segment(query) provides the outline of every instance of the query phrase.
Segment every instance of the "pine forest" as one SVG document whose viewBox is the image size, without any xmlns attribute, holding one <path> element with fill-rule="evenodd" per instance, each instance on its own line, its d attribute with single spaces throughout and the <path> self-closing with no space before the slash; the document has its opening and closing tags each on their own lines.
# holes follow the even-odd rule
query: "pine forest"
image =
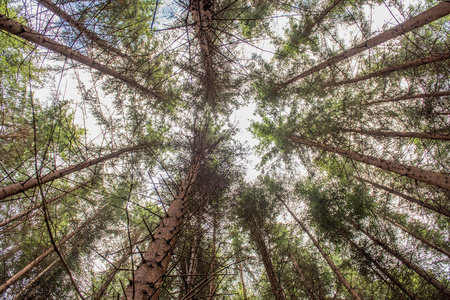
<svg viewBox="0 0 450 300">
<path fill-rule="evenodd" d="M 276 299 L 450 299 L 450 1 L 424 0 L 14 0 L 0 0 L 0 299 L 182 299 Z"/>
</svg>

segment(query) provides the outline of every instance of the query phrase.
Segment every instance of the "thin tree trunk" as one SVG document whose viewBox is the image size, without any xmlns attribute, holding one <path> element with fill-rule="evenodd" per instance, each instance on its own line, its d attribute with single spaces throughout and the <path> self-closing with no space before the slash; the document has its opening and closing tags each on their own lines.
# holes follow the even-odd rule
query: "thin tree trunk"
<svg viewBox="0 0 450 300">
<path fill-rule="evenodd" d="M 59 171 L 52 172 L 45 175 L 40 178 L 40 184 L 44 184 L 65 176 L 77 171 L 80 171 L 84 169 L 89 167 L 119 156 L 125 153 L 141 149 L 141 145 L 125 148 L 120 150 L 99 158 L 91 160 L 72 166 L 63 169 Z M 25 191 L 32 188 L 36 187 L 38 184 L 38 179 L 34 178 L 29 178 L 31 179 L 18 183 L 17 183 L 1 188 L 0 193 L 0 200 L 5 198 Z"/>
<path fill-rule="evenodd" d="M 243 294 L 244 300 L 247 300 L 248 299 L 247 296 L 246 286 L 245 285 L 243 273 L 243 268 L 242 263 L 243 262 L 239 263 L 239 271 L 241 283 L 243 291 Z"/>
<path fill-rule="evenodd" d="M 341 236 L 345 239 L 356 249 L 369 261 L 386 276 L 411 299 L 417 299 L 415 295 L 404 286 L 396 277 L 392 275 L 382 266 L 366 252 L 363 248 L 359 247 L 356 243 L 349 238 L 343 235 Z"/>
<path fill-rule="evenodd" d="M 392 194 L 400 197 L 406 200 L 419 205 L 428 209 L 432 210 L 436 212 L 444 215 L 448 217 L 450 217 L 450 211 L 449 211 L 444 208 L 435 206 L 415 198 L 405 194 L 401 193 L 390 188 L 371 181 L 366 179 L 364 179 L 356 176 L 354 177 L 361 181 L 368 183 L 377 188 L 382 189 Z"/>
<path fill-rule="evenodd" d="M 50 50 L 81 63 L 120 80 L 137 89 L 160 100 L 162 99 L 162 95 L 143 86 L 134 80 L 115 71 L 75 51 L 69 47 L 65 46 L 14 20 L 4 15 L 0 14 L 0 29 L 8 32 L 28 41 L 44 47 Z"/>
<path fill-rule="evenodd" d="M 123 255 L 113 266 L 113 268 L 106 278 L 100 289 L 96 295 L 94 299 L 98 300 L 102 299 L 106 292 L 109 286 L 123 263 L 128 259 L 129 259 L 132 252 L 132 247 L 127 247 L 127 249 Z M 139 238 L 139 234 L 132 239 L 134 244 Z"/>
<path fill-rule="evenodd" d="M 176 242 L 183 220 L 185 210 L 187 206 L 190 192 L 198 174 L 202 158 L 202 154 L 197 154 L 192 161 L 189 170 L 167 212 L 167 215 L 162 219 L 154 236 L 154 240 L 150 243 L 144 255 L 142 264 L 135 270 L 134 281 L 126 290 L 123 299 L 136 300 L 150 299 L 154 300 L 158 299 L 161 286 L 171 258 L 171 253 Z"/>
<path fill-rule="evenodd" d="M 20 296 L 29 288 L 41 277 L 52 268 L 55 264 L 59 262 L 61 260 L 58 258 L 55 260 L 47 267 L 35 277 L 24 287 L 14 296 L 13 300 L 15 300 L 20 299 Z"/>
<path fill-rule="evenodd" d="M 279 201 L 283 204 L 290 214 L 307 234 L 313 243 L 319 251 L 336 275 L 338 279 L 345 287 L 349 292 L 353 298 L 358 300 L 362 300 L 361 298 L 356 291 L 352 288 L 350 284 L 336 266 L 323 249 L 318 242 L 308 230 L 306 227 L 296 216 L 290 209 L 287 205 L 281 198 L 282 197 L 277 197 Z"/>
<path fill-rule="evenodd" d="M 5 228 L 2 228 L 1 232 L 0 230 L 0 235 L 1 235 L 5 234 L 9 232 L 13 229 L 26 222 L 30 220 L 35 216 L 37 215 L 39 211 L 35 211 L 35 212 L 30 213 L 27 217 Z"/>
<path fill-rule="evenodd" d="M 344 0 L 336 0 L 333 2 L 318 15 L 311 24 L 305 27 L 301 36 L 304 37 L 305 37 L 309 36 L 313 28 L 323 21 L 323 20 L 337 5 L 343 1 Z"/>
<path fill-rule="evenodd" d="M 425 244 L 438 251 L 450 258 L 450 252 L 429 241 L 418 234 L 414 233 L 404 226 L 390 219 L 385 216 L 382 216 L 382 218 L 399 228 L 406 233 L 410 235 L 419 240 Z"/>
<path fill-rule="evenodd" d="M 302 73 L 283 83 L 278 86 L 278 90 L 284 88 L 290 84 L 327 67 L 334 65 L 339 62 L 383 43 L 392 39 L 400 36 L 412 30 L 416 29 L 443 17 L 450 14 L 450 2 L 442 2 L 437 5 L 403 23 L 396 26 L 350 49 L 344 51 L 340 54 L 329 59 L 317 65 Z"/>
<path fill-rule="evenodd" d="M 441 61 L 446 60 L 450 58 L 450 50 L 442 53 L 431 55 L 427 57 L 418 59 L 411 61 L 406 62 L 402 64 L 391 67 L 385 68 L 379 71 L 368 74 L 351 79 L 343 80 L 335 82 L 326 83 L 321 86 L 326 88 L 330 87 L 334 87 L 338 86 L 357 82 L 377 77 L 399 71 L 432 63 Z"/>
<path fill-rule="evenodd" d="M 0 227 L 3 227 L 8 224 L 29 214 L 44 205 L 41 203 L 37 205 L 35 205 L 29 209 L 6 220 L 0 223 Z M 80 188 L 85 186 L 91 182 L 93 181 L 91 180 L 92 181 L 85 182 L 66 191 L 58 195 L 51 199 L 46 201 L 46 205 L 47 205 L 58 200 L 67 195 Z"/>
<path fill-rule="evenodd" d="M 366 230 L 360 227 L 353 222 L 351 222 L 358 230 L 362 232 L 367 236 L 375 243 L 383 248 L 387 252 L 402 262 L 406 266 L 415 272 L 423 278 L 423 279 L 448 296 L 450 296 L 450 289 L 438 281 L 427 273 L 427 272 L 417 265 L 408 260 L 395 250 L 391 248 L 386 244 L 376 238 Z"/>
<path fill-rule="evenodd" d="M 258 225 L 255 219 L 254 225 L 251 229 L 251 237 L 257 245 L 257 249 L 262 259 L 268 278 L 270 282 L 273 293 L 276 300 L 286 300 L 286 297 L 278 276 L 272 263 L 269 252 L 265 243 L 263 234 L 259 224 Z"/>
<path fill-rule="evenodd" d="M 401 96 L 391 99 L 385 99 L 367 102 L 363 104 L 365 105 L 372 105 L 381 103 L 396 102 L 406 100 L 422 98 L 439 97 L 446 96 L 450 96 L 450 91 L 442 91 L 444 92 L 427 93 L 412 95 L 405 95 Z"/>
<path fill-rule="evenodd" d="M 214 296 L 216 292 L 216 279 L 215 272 L 217 267 L 216 264 L 216 241 L 217 221 L 217 217 L 216 213 L 213 213 L 213 234 L 212 239 L 211 260 L 210 269 L 213 273 L 213 277 L 210 282 L 209 291 L 209 299 L 213 299 Z"/>
<path fill-rule="evenodd" d="M 202 233 L 201 222 L 201 216 L 197 216 L 200 218 L 196 222 L 196 226 L 195 230 L 192 244 L 190 248 L 191 249 L 191 253 L 188 268 L 188 276 L 186 280 L 186 293 L 188 294 L 195 289 L 196 285 L 197 269 L 199 257 L 199 248 L 201 240 Z"/>
<path fill-rule="evenodd" d="M 295 269 L 300 277 L 306 288 L 312 299 L 324 299 L 318 294 L 316 294 L 314 289 L 309 283 L 306 277 L 300 268 L 295 258 L 291 252 L 289 255 L 289 257 Z"/>
<path fill-rule="evenodd" d="M 297 136 L 290 136 L 289 139 L 293 142 L 306 145 L 311 146 L 337 154 L 363 163 L 377 167 L 381 169 L 399 174 L 410 178 L 449 190 L 450 190 L 450 176 L 443 174 L 421 169 L 416 167 L 408 166 L 395 162 L 378 158 L 337 147 L 326 145 L 316 142 L 304 139 Z"/>
<path fill-rule="evenodd" d="M 24 276 L 43 260 L 55 251 L 55 248 L 52 246 L 43 253 L 38 257 L 31 262 L 25 267 L 20 271 L 8 279 L 5 283 L 0 286 L 0 294 L 4 293 L 7 288 L 19 280 Z M 100 214 L 100 210 L 99 210 L 75 230 L 67 235 L 55 245 L 59 248 L 74 236 L 78 233 Z"/>
<path fill-rule="evenodd" d="M 448 134 L 433 133 L 419 132 L 399 132 L 389 131 L 375 130 L 355 129 L 341 128 L 337 128 L 337 131 L 356 133 L 377 137 L 397 137 L 418 138 L 422 139 L 445 140 L 450 140 L 450 135 Z"/>
<path fill-rule="evenodd" d="M 79 32 L 83 34 L 90 40 L 95 43 L 104 50 L 109 51 L 118 55 L 126 59 L 131 63 L 134 63 L 132 59 L 120 50 L 114 47 L 104 40 L 100 38 L 97 34 L 87 28 L 83 23 L 78 21 L 74 19 L 67 13 L 61 8 L 56 5 L 50 0 L 37 0 L 39 3 L 57 15 L 63 20 L 70 24 L 72 27 L 76 28 Z"/>
</svg>

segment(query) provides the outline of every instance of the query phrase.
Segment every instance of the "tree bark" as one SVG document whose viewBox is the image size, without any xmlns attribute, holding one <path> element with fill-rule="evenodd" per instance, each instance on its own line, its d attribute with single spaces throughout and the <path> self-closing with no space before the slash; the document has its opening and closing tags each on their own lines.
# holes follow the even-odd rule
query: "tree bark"
<svg viewBox="0 0 450 300">
<path fill-rule="evenodd" d="M 141 85 L 132 79 L 117 72 L 75 51 L 69 47 L 65 46 L 14 20 L 4 15 L 0 14 L 0 30 L 6 31 L 32 43 L 42 46 L 61 55 L 79 62 L 83 64 L 122 81 L 146 94 L 150 95 L 160 100 L 164 97 L 159 93 L 151 90 Z"/>
<path fill-rule="evenodd" d="M 450 14 L 450 2 L 442 2 L 437 5 L 403 23 L 396 26 L 350 49 L 344 51 L 340 54 L 329 59 L 319 64 L 283 83 L 278 86 L 278 90 L 286 87 L 290 84 L 327 67 L 334 65 L 339 62 L 383 43 L 392 39 L 400 36 L 412 30 L 416 29 L 443 17 Z"/>
<path fill-rule="evenodd" d="M 189 195 L 197 177 L 203 156 L 202 154 L 197 154 L 192 161 L 189 170 L 167 212 L 167 215 L 162 219 L 154 236 L 154 240 L 150 243 L 143 257 L 143 263 L 135 270 L 134 282 L 126 289 L 125 294 L 122 299 L 135 300 L 139 300 L 150 299 L 154 300 L 158 299 L 161 286 L 171 258 L 171 253 L 176 242 L 184 217 L 184 213 L 188 203 Z"/>
<path fill-rule="evenodd" d="M 402 64 L 391 67 L 385 68 L 379 71 L 368 74 L 351 79 L 344 80 L 333 82 L 326 83 L 321 86 L 325 88 L 338 86 L 357 82 L 388 74 L 399 71 L 428 64 L 441 61 L 446 60 L 450 58 L 450 50 L 442 53 L 431 55 L 427 57 L 418 59 L 411 61 L 406 62 Z"/>
<path fill-rule="evenodd" d="M 309 237 L 318 250 L 324 258 L 330 267 L 336 275 L 338 279 L 345 287 L 349 292 L 353 298 L 358 300 L 362 300 L 362 299 L 355 290 L 354 290 L 346 279 L 326 253 L 314 237 L 308 230 L 304 224 L 300 221 L 287 205 L 281 198 L 277 196 L 278 200 L 283 204 L 290 214 L 305 232 Z"/>
<path fill-rule="evenodd" d="M 244 300 L 247 300 L 248 299 L 247 296 L 246 286 L 245 285 L 243 273 L 243 268 L 242 263 L 243 262 L 239 263 L 239 271 L 241 283 L 243 291 L 243 294 Z"/>
<path fill-rule="evenodd" d="M 78 21 L 74 19 L 67 13 L 61 8 L 56 5 L 50 0 L 37 0 L 39 3 L 54 13 L 62 19 L 78 30 L 79 32 L 83 34 L 90 40 L 106 51 L 109 51 L 118 55 L 126 59 L 131 63 L 134 63 L 132 59 L 127 55 L 120 50 L 114 47 L 104 40 L 100 38 L 97 34 L 87 28 L 83 23 Z"/>
<path fill-rule="evenodd" d="M 401 96 L 391 99 L 385 99 L 367 102 L 363 104 L 365 105 L 372 105 L 381 103 L 396 102 L 406 100 L 422 98 L 440 97 L 445 96 L 450 96 L 450 91 L 443 91 L 441 92 L 429 93 L 425 93 L 413 95 L 405 95 Z"/>
<path fill-rule="evenodd" d="M 126 260 L 130 258 L 132 251 L 132 247 L 133 245 L 129 246 L 131 247 L 127 247 L 127 249 L 123 255 L 113 266 L 113 268 L 106 278 L 100 289 L 96 295 L 94 299 L 98 300 L 102 299 L 106 292 L 109 286 L 122 265 Z M 139 238 L 139 234 L 132 239 L 134 244 Z"/>
<path fill-rule="evenodd" d="M 3 227 L 8 224 L 29 214 L 44 205 L 41 203 L 37 205 L 35 205 L 29 209 L 6 220 L 0 223 L 0 227 Z M 49 200 L 46 201 L 46 205 L 47 205 L 60 199 L 78 189 L 85 186 L 91 182 L 93 181 L 91 180 L 92 181 L 85 182 L 66 191 Z"/>
<path fill-rule="evenodd" d="M 449 211 L 444 208 L 435 206 L 415 198 L 405 194 L 399 192 L 385 186 L 376 183 L 369 180 L 365 179 L 356 176 L 354 177 L 361 181 L 368 183 L 372 185 L 377 188 L 382 189 L 392 194 L 400 197 L 406 200 L 419 205 L 428 209 L 432 210 L 436 212 L 444 215 L 448 217 L 450 217 L 450 211 Z"/>
<path fill-rule="evenodd" d="M 141 149 L 140 145 L 128 147 L 99 158 L 91 160 L 72 166 L 63 169 L 58 171 L 51 172 L 45 175 L 40 178 L 40 184 L 44 184 L 65 176 L 77 171 L 80 171 L 86 168 L 100 163 L 119 156 L 125 153 L 130 152 Z M 1 188 L 0 193 L 0 199 L 15 195 L 22 192 L 35 187 L 38 185 L 38 179 L 34 178 L 29 178 L 31 179 L 21 182 L 17 183 Z"/>
<path fill-rule="evenodd" d="M 443 140 L 450 140 L 450 135 L 448 134 L 433 133 L 419 132 L 399 132 L 389 131 L 375 130 L 355 129 L 341 128 L 337 128 L 337 131 L 355 133 L 377 137 L 397 137 L 418 138 L 422 139 Z"/>
<path fill-rule="evenodd" d="M 360 247 L 353 241 L 349 238 L 343 235 L 341 236 L 345 239 L 356 249 L 369 261 L 386 276 L 411 299 L 417 299 L 415 295 L 404 286 L 397 278 L 393 276 L 382 266 L 374 259 L 363 249 Z"/>
<path fill-rule="evenodd" d="M 4 293 L 7 288 L 19 280 L 24 276 L 43 260 L 55 251 L 55 248 L 52 246 L 43 253 L 38 257 L 31 262 L 25 267 L 20 271 L 8 279 L 5 283 L 0 286 L 0 294 Z M 75 230 L 67 235 L 55 245 L 59 248 L 74 236 L 78 233 L 100 214 L 100 210 L 99 210 Z"/>
<path fill-rule="evenodd" d="M 306 277 L 300 268 L 297 262 L 297 261 L 292 253 L 290 253 L 289 257 L 295 269 L 300 277 L 306 288 L 312 299 L 318 299 L 322 300 L 323 298 L 318 294 L 316 295 L 314 288 L 310 285 Z"/>
<path fill-rule="evenodd" d="M 400 175 L 404 176 L 439 187 L 450 190 L 450 176 L 443 174 L 421 169 L 416 167 L 408 166 L 395 162 L 378 158 L 337 147 L 331 146 L 308 140 L 295 136 L 290 136 L 289 139 L 293 142 L 318 148 L 327 151 L 370 165 L 377 167 L 384 170 L 396 173 Z"/>
<path fill-rule="evenodd" d="M 406 266 L 415 272 L 429 283 L 433 285 L 437 289 L 444 293 L 445 295 L 450 296 L 450 289 L 429 275 L 427 272 L 417 265 L 408 260 L 395 250 L 391 248 L 386 244 L 376 238 L 366 230 L 360 227 L 353 222 L 351 222 L 356 228 L 367 236 L 375 243 L 381 247 L 387 252 L 398 259 L 400 261 Z"/>
<path fill-rule="evenodd" d="M 410 235 L 419 240 L 425 244 L 438 251 L 450 258 L 450 252 L 429 241 L 418 234 L 414 233 L 404 226 L 396 222 L 385 216 L 382 216 L 382 218 L 399 228 L 406 233 Z"/>
<path fill-rule="evenodd" d="M 306 26 L 301 35 L 301 37 L 305 37 L 309 36 L 313 28 L 323 21 L 323 20 L 337 5 L 343 1 L 344 0 L 336 0 L 333 2 L 318 15 L 313 21 L 310 25 Z"/>
<path fill-rule="evenodd" d="M 269 252 L 265 243 L 263 234 L 259 223 L 258 225 L 255 219 L 254 226 L 250 230 L 250 235 L 257 247 L 257 249 L 262 259 L 269 280 L 271 285 L 272 291 L 276 300 L 286 300 L 286 297 L 278 276 L 272 263 Z"/>
<path fill-rule="evenodd" d="M 290 214 L 300 226 L 301 227 L 303 231 L 305 231 L 313 243 L 319 251 L 338 278 L 341 283 L 345 286 L 354 299 L 361 299 L 359 295 L 357 293 L 351 286 L 333 262 L 329 257 L 324 250 L 302 222 L 300 221 L 287 205 L 281 198 L 282 197 L 277 197 L 279 201 L 283 204 Z"/>
</svg>

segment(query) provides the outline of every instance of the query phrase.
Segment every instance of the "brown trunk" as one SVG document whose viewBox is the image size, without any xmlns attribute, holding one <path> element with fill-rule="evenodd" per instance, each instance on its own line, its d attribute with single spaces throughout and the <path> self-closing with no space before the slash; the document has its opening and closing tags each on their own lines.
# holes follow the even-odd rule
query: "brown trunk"
<svg viewBox="0 0 450 300">
<path fill-rule="evenodd" d="M 154 299 L 158 299 L 161 286 L 171 258 L 171 253 L 176 242 L 183 220 L 185 210 L 187 206 L 190 192 L 196 180 L 202 159 L 202 155 L 198 154 L 193 159 L 187 174 L 168 210 L 166 216 L 162 219 L 154 236 L 154 240 L 150 243 L 144 255 L 142 264 L 135 270 L 134 281 L 126 290 L 123 299 L 133 300 Z"/>
<path fill-rule="evenodd" d="M 337 128 L 337 131 L 356 133 L 377 137 L 396 137 L 419 138 L 423 139 L 446 140 L 450 140 L 450 135 L 448 134 L 431 133 L 419 132 L 395 132 L 389 131 L 373 130 L 357 129 Z"/>
<path fill-rule="evenodd" d="M 215 274 L 217 266 L 216 265 L 216 240 L 217 222 L 217 218 L 216 213 L 213 213 L 213 231 L 212 242 L 211 257 L 210 272 L 213 272 L 212 278 L 210 282 L 209 291 L 209 299 L 213 299 L 214 296 L 216 291 L 216 278 Z"/>
<path fill-rule="evenodd" d="M 248 299 L 247 296 L 246 288 L 244 280 L 243 272 L 243 268 L 242 263 L 243 262 L 239 263 L 239 270 L 241 283 L 243 291 L 243 294 L 244 300 L 247 300 Z"/>
<path fill-rule="evenodd" d="M 421 236 L 415 233 L 410 231 L 409 229 L 398 223 L 384 216 L 381 217 L 386 220 L 392 224 L 399 228 L 406 233 L 421 241 L 425 244 L 438 251 L 450 258 L 450 252 L 446 250 L 427 240 Z"/>
<path fill-rule="evenodd" d="M 350 49 L 346 50 L 340 54 L 321 63 L 285 82 L 279 85 L 278 89 L 284 88 L 290 84 L 327 67 L 335 64 L 348 58 L 374 47 L 383 43 L 429 23 L 450 14 L 450 2 L 442 2 L 437 5 L 403 23 L 396 26 Z"/>
<path fill-rule="evenodd" d="M 419 205 L 428 209 L 432 210 L 436 212 L 444 215 L 448 217 L 450 217 L 450 211 L 449 211 L 444 208 L 435 206 L 415 198 L 405 194 L 399 192 L 385 186 L 376 183 L 369 180 L 363 179 L 359 177 L 355 176 L 360 181 L 368 183 L 372 185 L 377 188 L 385 190 L 394 195 L 396 195 L 406 200 Z"/>
<path fill-rule="evenodd" d="M 3 227 L 8 224 L 27 215 L 44 205 L 42 203 L 32 207 L 26 211 L 22 213 L 16 215 L 0 223 L 0 227 Z M 71 193 L 79 188 L 83 187 L 92 181 L 91 179 L 91 181 L 83 183 L 68 190 L 62 193 L 51 199 L 46 201 L 46 205 L 58 200 L 67 195 Z"/>
<path fill-rule="evenodd" d="M 450 296 L 450 289 L 429 275 L 427 272 L 417 265 L 408 260 L 395 250 L 391 248 L 387 245 L 381 241 L 377 239 L 366 230 L 358 226 L 353 222 L 351 222 L 355 227 L 362 232 L 367 236 L 375 243 L 383 248 L 387 252 L 398 259 L 400 261 L 406 266 L 415 272 L 419 275 L 425 280 L 432 285 L 437 289 L 441 291 L 448 296 Z"/>
<path fill-rule="evenodd" d="M 0 30 L 3 30 L 18 36 L 27 41 L 37 44 L 66 57 L 72 59 L 92 68 L 118 79 L 139 90 L 146 94 L 151 95 L 157 99 L 161 99 L 162 95 L 141 85 L 132 79 L 117 72 L 75 51 L 74 50 L 59 43 L 8 17 L 0 14 Z"/>
<path fill-rule="evenodd" d="M 5 228 L 2 228 L 1 232 L 0 230 L 0 235 L 1 235 L 5 234 L 9 232 L 13 229 L 26 222 L 30 220 L 35 216 L 37 215 L 39 211 L 35 211 L 27 215 L 26 218 L 24 218 L 21 220 Z"/>
<path fill-rule="evenodd" d="M 251 237 L 256 244 L 258 252 L 262 259 L 269 280 L 271 285 L 272 290 L 276 300 L 287 300 L 285 295 L 284 290 L 279 280 L 279 278 L 274 268 L 271 260 L 270 255 L 264 240 L 264 236 L 261 229 L 259 223 L 258 225 L 255 219 L 254 225 L 251 229 Z"/>
<path fill-rule="evenodd" d="M 329 6 L 325 9 L 315 18 L 314 19 L 313 23 L 305 27 L 301 36 L 304 37 L 309 36 L 313 28 L 323 21 L 324 18 L 329 14 L 331 10 L 335 8 L 342 0 L 334 0 L 336 1 L 332 2 L 330 6 Z"/>
<path fill-rule="evenodd" d="M 21 299 L 22 294 L 26 292 L 35 282 L 47 272 L 57 263 L 61 260 L 59 258 L 55 260 L 46 268 L 35 277 L 24 287 L 20 290 L 20 292 L 15 295 L 14 296 L 13 300 Z"/>
<path fill-rule="evenodd" d="M 335 87 L 341 85 L 353 83 L 361 81 L 388 74 L 399 71 L 432 63 L 441 61 L 446 60 L 450 58 L 450 50 L 442 53 L 431 55 L 427 57 L 418 59 L 411 61 L 406 62 L 402 64 L 391 67 L 386 68 L 376 72 L 361 76 L 351 79 L 334 82 L 326 83 L 321 86 L 324 87 Z"/>
<path fill-rule="evenodd" d="M 287 205 L 281 198 L 282 197 L 277 197 L 279 201 L 283 204 L 290 214 L 296 221 L 300 226 L 306 233 L 324 258 L 330 267 L 334 272 L 336 275 L 338 279 L 345 287 L 347 289 L 354 299 L 361 300 L 362 300 L 358 293 L 354 290 L 346 279 L 326 253 L 306 227 L 296 216 L 290 209 Z"/>
<path fill-rule="evenodd" d="M 304 139 L 297 136 L 290 136 L 289 139 L 293 142 L 306 145 L 311 146 L 337 154 L 363 163 L 377 167 L 384 170 L 396 173 L 400 175 L 446 189 L 450 191 L 450 176 L 421 169 L 416 167 L 408 166 L 392 161 L 381 159 L 371 156 L 362 154 L 349 150 L 344 149 L 337 147 L 325 145 L 320 143 Z"/>
<path fill-rule="evenodd" d="M 20 271 L 7 280 L 5 283 L 0 286 L 0 295 L 10 286 L 19 280 L 30 271 L 38 264 L 56 250 L 53 246 L 49 248 Z M 74 236 L 78 233 L 100 214 L 100 210 L 87 220 L 75 230 L 66 236 L 60 241 L 56 245 L 58 248 L 64 244 Z"/>
<path fill-rule="evenodd" d="M 39 3 L 57 15 L 63 20 L 70 24 L 71 26 L 75 28 L 84 35 L 90 40 L 106 51 L 109 51 L 127 59 L 129 62 L 133 63 L 133 60 L 120 50 L 115 48 L 107 42 L 99 37 L 97 34 L 85 27 L 83 23 L 78 21 L 74 19 L 67 13 L 61 8 L 57 6 L 50 0 L 37 0 Z"/>
<path fill-rule="evenodd" d="M 344 239 L 345 239 L 356 249 L 369 261 L 387 277 L 411 299 L 417 299 L 414 294 L 405 287 L 396 277 L 392 275 L 374 259 L 362 248 L 360 247 L 354 242 L 350 239 L 342 235 Z"/>
<path fill-rule="evenodd" d="M 442 91 L 444 92 L 439 92 L 431 93 L 425 94 L 427 93 L 412 95 L 405 95 L 401 96 L 391 99 L 386 99 L 374 101 L 371 101 L 364 104 L 365 105 L 372 105 L 381 103 L 396 102 L 406 100 L 422 98 L 440 97 L 445 96 L 450 96 L 450 91 Z"/>
<path fill-rule="evenodd" d="M 186 282 L 186 294 L 188 294 L 195 289 L 196 283 L 197 274 L 197 270 L 199 255 L 199 248 L 201 240 L 202 233 L 201 222 L 201 216 L 198 216 L 197 223 L 195 229 L 193 240 L 192 244 L 190 248 L 191 252 L 190 258 L 188 266 L 188 270 Z"/>
<path fill-rule="evenodd" d="M 83 163 L 65 168 L 59 171 L 52 172 L 45 175 L 40 178 L 40 184 L 44 184 L 65 176 L 77 171 L 80 171 L 86 168 L 100 163 L 119 156 L 124 153 L 139 150 L 142 146 L 134 146 L 125 148 L 118 151 L 99 158 L 83 162 Z M 22 182 L 13 184 L 0 189 L 0 200 L 5 198 L 25 191 L 32 188 L 36 187 L 38 184 L 38 179 L 34 178 L 30 178 L 30 179 Z"/>
<path fill-rule="evenodd" d="M 292 263 L 297 272 L 305 286 L 312 299 L 324 299 L 318 294 L 316 295 L 314 288 L 310 285 L 306 277 L 303 273 L 298 264 L 297 261 L 293 255 L 294 254 L 290 254 L 289 256 Z"/>
<path fill-rule="evenodd" d="M 127 249 L 123 255 L 113 266 L 113 270 L 109 273 L 101 287 L 94 299 L 96 300 L 100 300 L 105 294 L 110 284 L 119 270 L 121 266 L 126 260 L 130 258 L 132 251 L 134 245 L 130 245 Z M 132 239 L 134 244 L 139 238 L 139 235 L 136 236 L 136 237 Z"/>
</svg>

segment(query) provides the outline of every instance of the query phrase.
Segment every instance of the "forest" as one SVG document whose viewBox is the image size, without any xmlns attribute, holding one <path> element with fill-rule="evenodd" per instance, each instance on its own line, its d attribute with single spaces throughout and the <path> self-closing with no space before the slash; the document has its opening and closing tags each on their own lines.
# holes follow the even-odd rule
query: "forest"
<svg viewBox="0 0 450 300">
<path fill-rule="evenodd" d="M 419 0 L 1 0 L 0 5 L 0 299 L 237 299 L 450 299 L 450 1 Z"/>
</svg>

